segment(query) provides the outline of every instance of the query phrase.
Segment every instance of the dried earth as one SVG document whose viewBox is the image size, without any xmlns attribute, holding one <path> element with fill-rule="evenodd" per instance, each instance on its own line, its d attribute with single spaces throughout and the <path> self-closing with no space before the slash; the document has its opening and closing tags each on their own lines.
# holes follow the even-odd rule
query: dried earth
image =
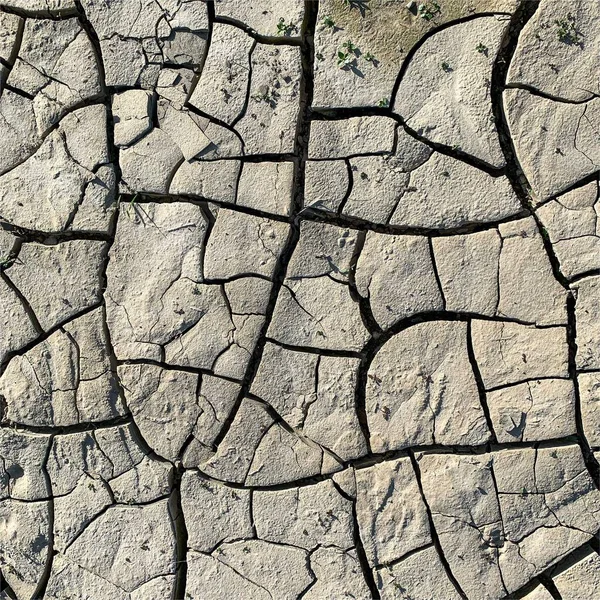
<svg viewBox="0 0 600 600">
<path fill-rule="evenodd" d="M 593 600 L 600 597 L 600 79 L 600 3 L 587 0 L 443 0 L 420 2 L 390 0 L 0 0 L 0 598 L 7 600 L 370 600 Z"/>
</svg>

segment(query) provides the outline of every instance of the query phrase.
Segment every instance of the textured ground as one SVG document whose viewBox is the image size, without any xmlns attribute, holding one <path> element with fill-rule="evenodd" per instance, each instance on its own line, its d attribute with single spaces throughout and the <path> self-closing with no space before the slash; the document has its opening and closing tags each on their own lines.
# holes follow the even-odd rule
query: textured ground
<svg viewBox="0 0 600 600">
<path fill-rule="evenodd" d="M 443 0 L 424 2 L 358 0 L 0 0 L 0 598 L 21 600 L 328 599 L 477 600 L 506 598 L 586 600 L 600 599 L 600 480 L 600 201 L 600 3 L 590 0 Z"/>
</svg>

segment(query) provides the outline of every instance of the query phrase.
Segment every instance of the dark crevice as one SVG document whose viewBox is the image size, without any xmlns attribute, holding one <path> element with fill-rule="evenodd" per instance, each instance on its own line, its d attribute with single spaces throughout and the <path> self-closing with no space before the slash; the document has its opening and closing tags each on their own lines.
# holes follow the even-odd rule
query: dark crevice
<svg viewBox="0 0 600 600">
<path fill-rule="evenodd" d="M 30 303 L 10 278 L 6 272 L 0 272 L 0 278 L 15 295 L 19 300 L 25 311 L 34 328 L 38 334 L 42 335 L 44 331 Z M 6 363 L 16 353 L 7 354 L 4 362 Z M 22 350 L 18 351 L 22 353 Z"/>
<path fill-rule="evenodd" d="M 467 323 L 467 340 L 466 338 L 468 356 L 478 389 L 480 404 L 483 411 L 488 429 L 490 433 L 492 443 L 497 443 L 497 439 L 487 402 L 486 391 L 484 383 L 475 356 L 472 338 L 472 323 L 470 319 Z"/>
<path fill-rule="evenodd" d="M 498 132 L 500 145 L 506 160 L 506 175 L 510 182 L 515 193 L 525 208 L 531 211 L 530 187 L 524 176 L 518 161 L 508 125 L 503 103 L 503 92 L 505 88 L 507 75 L 509 66 L 516 49 L 520 33 L 526 24 L 536 11 L 540 0 L 528 0 L 522 2 L 512 16 L 509 26 L 493 67 L 491 81 L 491 93 L 492 109 Z"/>
<path fill-rule="evenodd" d="M 434 523 L 431 510 L 423 489 L 422 484 L 420 467 L 414 453 L 409 451 L 409 455 L 419 489 L 419 492 L 427 513 L 431 538 L 439 558 L 450 581 L 460 596 L 465 600 L 468 598 L 455 578 L 451 570 L 442 548 Z"/>
<path fill-rule="evenodd" d="M 222 15 L 215 15 L 214 19 L 215 23 L 227 24 L 233 26 L 242 30 L 260 44 L 275 45 L 302 46 L 302 37 L 267 35 L 260 34 L 254 29 L 242 22 L 234 18 Z"/>
<path fill-rule="evenodd" d="M 336 213 L 338 217 L 341 217 L 344 209 L 352 193 L 354 185 L 354 178 L 353 173 L 352 166 L 349 159 L 345 158 L 344 162 L 347 169 L 348 179 L 348 183 L 346 191 L 343 198 L 338 207 Z"/>
<path fill-rule="evenodd" d="M 261 210 L 201 196 L 194 196 L 187 194 L 168 195 L 143 193 L 145 194 L 121 194 L 120 197 L 122 203 L 132 202 L 135 197 L 135 204 L 141 205 L 147 203 L 165 203 L 188 202 L 203 207 L 208 203 L 226 209 L 266 219 L 275 220 L 287 223 L 290 223 L 290 218 L 279 214 L 265 212 Z"/>
<path fill-rule="evenodd" d="M 430 236 L 428 239 L 429 252 L 433 271 L 434 275 L 440 294 L 442 298 L 442 304 L 443 310 L 446 310 L 447 304 L 444 292 L 437 265 L 432 239 Z"/>
<path fill-rule="evenodd" d="M 368 221 L 360 218 L 321 210 L 308 205 L 303 212 L 303 220 L 327 223 L 341 227 L 358 230 L 373 231 L 384 234 L 441 237 L 469 234 L 496 228 L 500 224 L 516 221 L 530 215 L 530 211 L 524 210 L 505 218 L 495 221 L 489 221 L 478 223 L 466 223 L 454 228 L 442 229 L 436 229 L 403 225 L 390 225 Z"/>
<path fill-rule="evenodd" d="M 200 117 L 208 119 L 213 123 L 217 125 L 226 129 L 232 133 L 239 139 L 243 153 L 244 151 L 245 144 L 239 133 L 231 126 L 227 123 L 218 119 L 211 115 L 202 111 L 197 108 L 192 104 L 188 101 L 185 102 L 184 107 L 193 113 Z M 231 157 L 215 159 L 216 160 L 236 159 L 240 159 L 242 157 Z M 191 98 L 191 92 L 190 95 Z"/>
<path fill-rule="evenodd" d="M 187 583 L 187 563 L 188 533 L 182 505 L 181 490 L 181 482 L 184 471 L 182 464 L 179 462 L 176 467 L 171 500 L 175 514 L 172 518 L 174 526 L 176 542 L 176 564 L 175 583 L 173 589 L 172 600 L 184 600 Z"/>
<path fill-rule="evenodd" d="M 445 454 L 475 455 L 506 450 L 517 450 L 530 449 L 538 447 L 553 448 L 572 445 L 575 441 L 575 437 L 569 436 L 556 439 L 546 440 L 542 442 L 516 442 L 492 444 L 488 442 L 477 445 L 452 445 L 434 444 L 405 447 L 381 453 L 369 453 L 363 456 L 341 463 L 342 470 L 349 468 L 360 469 L 367 468 L 383 462 L 393 461 L 408 456 L 409 452 L 416 453 L 423 452 Z M 301 478 L 278 484 L 249 486 L 244 484 L 223 480 L 205 473 L 198 467 L 194 467 L 189 470 L 196 470 L 205 478 L 214 482 L 238 489 L 251 489 L 259 491 L 280 491 L 317 484 L 325 480 L 331 480 L 335 473 L 320 474 Z M 249 393 L 248 397 L 259 402 L 267 409 L 274 420 L 288 430 L 298 434 L 284 422 L 271 406 L 256 396 Z"/>
<path fill-rule="evenodd" d="M 358 352 L 352 351 L 308 347 L 304 346 L 297 346 L 278 341 L 278 340 L 266 336 L 265 341 L 289 350 L 296 352 L 314 354 L 320 356 L 340 357 L 357 358 L 362 358 L 362 354 Z"/>
<path fill-rule="evenodd" d="M 547 376 L 541 376 L 537 377 L 529 378 L 522 379 L 517 382 L 506 383 L 499 385 L 487 388 L 487 393 L 492 392 L 509 388 L 511 388 L 524 383 L 530 383 L 542 381 L 569 380 L 572 378 L 568 377 Z"/>
<path fill-rule="evenodd" d="M 0 568 L 0 593 L 5 595 L 12 600 L 18 600 L 17 596 L 8 583 L 4 577 Z"/>
<path fill-rule="evenodd" d="M 591 277 L 600 276 L 600 267 L 599 269 L 595 269 L 581 273 L 575 276 L 570 279 L 570 283 L 573 284 L 578 282 L 586 278 Z"/>
<path fill-rule="evenodd" d="M 247 114 L 250 98 L 250 93 L 252 85 L 252 81 L 253 67 L 252 58 L 257 46 L 257 42 L 254 42 L 249 50 L 247 59 L 248 61 L 248 75 L 246 85 L 246 89 L 244 101 L 243 105 L 240 110 L 238 114 L 231 122 L 230 127 L 235 130 L 235 127 L 240 120 Z"/>
<path fill-rule="evenodd" d="M 0 229 L 22 238 L 24 242 L 33 242 L 46 245 L 55 245 L 64 242 L 76 240 L 105 241 L 110 241 L 110 236 L 106 233 L 88 230 L 68 230 L 44 232 L 30 229 L 20 226 L 14 225 L 6 221 L 0 220 Z"/>
<path fill-rule="evenodd" d="M 292 211 L 291 216 L 291 226 L 286 243 L 278 260 L 274 271 L 272 288 L 266 312 L 265 320 L 246 371 L 241 391 L 232 410 L 215 439 L 214 444 L 218 446 L 227 433 L 240 407 L 244 397 L 248 392 L 258 369 L 278 295 L 283 284 L 287 268 L 300 236 L 300 212 L 304 203 L 305 166 L 308 155 L 309 121 L 313 90 L 314 34 L 316 24 L 318 5 L 314 2 L 307 0 L 304 5 L 305 13 L 301 34 L 302 38 L 302 72 L 300 84 L 300 109 L 297 124 L 294 152 L 297 159 L 294 163 Z"/>
<path fill-rule="evenodd" d="M 357 501 L 356 498 L 353 502 L 352 510 L 353 528 L 353 537 L 357 556 L 365 582 L 369 589 L 373 600 L 378 600 L 381 598 L 374 576 L 373 572 L 369 564 L 368 560 L 360 534 L 360 530 L 357 515 Z"/>
<path fill-rule="evenodd" d="M 141 358 L 143 359 L 116 359 L 116 366 L 125 365 L 149 365 L 159 367 L 165 370 L 180 371 L 200 375 L 209 375 L 221 379 L 236 383 L 240 383 L 240 380 L 228 376 L 220 375 L 216 375 L 212 370 L 199 367 L 192 367 L 185 365 L 172 364 L 151 359 Z"/>
<path fill-rule="evenodd" d="M 54 554 L 54 499 L 52 495 L 52 487 L 49 475 L 47 470 L 47 466 L 53 444 L 53 436 L 51 436 L 48 441 L 46 452 L 41 468 L 46 482 L 47 492 L 49 497 L 48 504 L 48 527 L 49 531 L 48 536 L 47 557 L 43 572 L 32 598 L 34 600 L 40 599 L 44 597 L 48 582 L 51 576 Z"/>
<path fill-rule="evenodd" d="M 575 398 L 575 415 L 577 435 L 586 467 L 596 487 L 600 489 L 600 466 L 590 446 L 585 434 L 581 405 L 581 400 L 577 374 L 577 328 L 575 308 L 576 308 L 576 299 L 571 292 L 567 298 L 567 311 L 568 315 L 567 338 L 569 351 L 568 360 L 569 375 L 573 383 Z"/>
<path fill-rule="evenodd" d="M 4 2 L 0 2 L 0 9 L 4 12 L 17 15 L 26 18 L 44 19 L 57 21 L 66 19 L 67 18 L 77 16 L 77 8 L 63 8 L 52 10 L 41 10 L 18 8 L 8 5 Z"/>
<path fill-rule="evenodd" d="M 382 563 L 379 564 L 375 567 L 377 571 L 392 567 L 403 562 L 409 558 L 422 552 L 432 547 L 434 547 L 433 542 L 423 545 L 409 551 L 397 558 L 388 562 Z"/>
<path fill-rule="evenodd" d="M 295 156 L 293 152 L 289 152 L 285 153 L 261 153 L 242 155 L 221 156 L 214 158 L 203 158 L 201 154 L 190 162 L 195 163 L 205 163 L 231 161 L 238 161 L 242 163 L 257 163 L 269 161 L 270 162 L 288 162 L 294 160 Z"/>
<path fill-rule="evenodd" d="M 131 415 L 127 414 L 107 420 L 101 421 L 80 423 L 72 425 L 58 426 L 41 426 L 27 425 L 8 421 L 2 423 L 2 426 L 11 427 L 13 430 L 31 433 L 50 435 L 66 435 L 70 434 L 94 431 L 100 429 L 110 428 L 130 424 L 132 421 Z"/>
<path fill-rule="evenodd" d="M 451 146 L 430 140 L 409 126 L 403 118 L 397 114 L 388 112 L 389 109 L 371 108 L 366 108 L 314 109 L 314 120 L 344 120 L 355 117 L 379 116 L 391 118 L 401 125 L 408 135 L 437 152 L 460 161 L 484 172 L 493 177 L 500 177 L 506 175 L 506 168 L 495 167 L 476 157 L 461 150 L 455 146 Z M 350 158 L 354 156 L 383 156 L 391 154 L 385 151 L 365 153 L 343 157 Z M 312 159 L 316 160 L 331 160 L 329 159 Z"/>
<path fill-rule="evenodd" d="M 382 332 L 381 328 L 374 317 L 369 298 L 361 295 L 358 290 L 356 284 L 356 271 L 358 262 L 366 240 L 367 232 L 361 231 L 357 236 L 356 241 L 351 260 L 348 278 L 348 283 L 350 295 L 353 301 L 359 305 L 360 315 L 364 326 L 371 335 L 376 338 L 380 336 Z"/>
<path fill-rule="evenodd" d="M 538 579 L 547 590 L 550 594 L 554 600 L 563 600 L 562 596 L 553 581 L 548 575 L 544 573 L 545 574 L 538 575 Z"/>
<path fill-rule="evenodd" d="M 596 94 L 592 94 L 592 97 L 585 100 L 572 100 L 561 98 L 545 92 L 525 83 L 507 83 L 504 89 L 514 89 L 526 91 L 532 95 L 553 101 L 562 104 L 583 105 L 598 97 Z"/>
</svg>

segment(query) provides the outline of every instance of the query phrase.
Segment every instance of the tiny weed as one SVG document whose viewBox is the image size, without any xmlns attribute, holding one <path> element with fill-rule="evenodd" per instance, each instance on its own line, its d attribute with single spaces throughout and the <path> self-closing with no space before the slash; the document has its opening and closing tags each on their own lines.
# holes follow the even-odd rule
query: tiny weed
<svg viewBox="0 0 600 600">
<path fill-rule="evenodd" d="M 427 21 L 431 21 L 438 15 L 441 13 L 441 6 L 436 2 L 434 1 L 429 3 L 420 4 L 418 8 L 418 13 L 421 18 Z"/>
<path fill-rule="evenodd" d="M 320 52 L 316 54 L 316 59 L 319 61 L 324 61 L 325 59 L 322 53 L 321 54 Z"/>
<path fill-rule="evenodd" d="M 341 45 L 343 46 L 341 47 L 345 48 L 348 52 L 355 53 L 357 49 L 356 45 L 352 42 L 349 40 Z"/>
<path fill-rule="evenodd" d="M 368 52 L 364 55 L 364 59 L 369 62 L 375 63 L 376 62 L 376 58 L 375 57 L 371 52 Z"/>
<path fill-rule="evenodd" d="M 138 194 L 135 194 L 132 198 L 128 204 L 127 210 L 127 214 L 129 217 L 130 211 L 131 209 L 136 210 L 136 205 L 138 197 Z"/>
<path fill-rule="evenodd" d="M 282 16 L 279 20 L 277 27 L 277 31 L 278 35 L 282 35 L 288 37 L 294 33 L 298 33 L 298 27 L 291 22 L 287 24 Z"/>
<path fill-rule="evenodd" d="M 323 23 L 326 27 L 331 28 L 335 27 L 335 22 L 332 18 L 331 16 L 325 16 L 323 20 Z"/>
<path fill-rule="evenodd" d="M 380 99 L 377 106 L 381 108 L 385 108 L 389 107 L 390 103 L 390 102 L 389 98 L 383 98 L 381 99 Z"/>
<path fill-rule="evenodd" d="M 445 61 L 440 64 L 442 70 L 447 73 L 452 71 L 452 69 L 449 63 Z"/>
<path fill-rule="evenodd" d="M 475 49 L 480 53 L 485 55 L 486 57 L 488 54 L 488 47 L 484 45 L 484 44 L 480 42 L 476 47 Z"/>
<path fill-rule="evenodd" d="M 554 21 L 558 38 L 560 42 L 571 45 L 575 45 L 580 44 L 580 33 L 578 32 L 574 17 L 569 12 L 565 19 L 558 19 Z"/>
<path fill-rule="evenodd" d="M 357 55 L 356 57 L 357 47 L 349 40 L 343 43 L 341 48 L 337 51 L 337 62 L 339 68 L 344 68 L 348 67 L 356 61 Z"/>
</svg>

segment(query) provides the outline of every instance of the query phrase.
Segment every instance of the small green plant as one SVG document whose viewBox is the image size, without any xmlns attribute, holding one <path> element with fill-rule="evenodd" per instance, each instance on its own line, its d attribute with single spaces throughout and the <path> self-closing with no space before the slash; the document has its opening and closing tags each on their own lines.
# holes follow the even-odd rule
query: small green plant
<svg viewBox="0 0 600 600">
<path fill-rule="evenodd" d="M 452 69 L 449 63 L 445 61 L 443 61 L 440 66 L 443 71 L 447 73 L 452 71 Z"/>
<path fill-rule="evenodd" d="M 364 59 L 369 62 L 374 63 L 376 62 L 376 58 L 375 57 L 371 52 L 368 52 L 364 54 Z"/>
<path fill-rule="evenodd" d="M 324 61 L 325 59 L 322 53 L 318 52 L 320 53 L 315 54 L 317 55 L 315 56 L 318 61 Z"/>
<path fill-rule="evenodd" d="M 420 4 L 418 8 L 418 13 L 421 18 L 427 21 L 431 21 L 438 15 L 441 13 L 441 6 L 436 2 L 434 1 L 429 3 Z"/>
<path fill-rule="evenodd" d="M 558 19 L 554 21 L 558 38 L 560 42 L 568 44 L 580 44 L 580 39 L 581 37 L 576 25 L 575 17 L 568 13 L 565 19 Z"/>
<path fill-rule="evenodd" d="M 291 22 L 290 23 L 286 23 L 283 17 L 278 20 L 277 29 L 278 35 L 282 35 L 288 37 L 294 33 L 298 33 L 298 27 Z"/>
<path fill-rule="evenodd" d="M 377 106 L 381 108 L 385 108 L 389 107 L 390 103 L 390 102 L 389 98 L 383 98 L 379 100 Z"/>
<path fill-rule="evenodd" d="M 478 52 L 485 55 L 486 57 L 488 54 L 488 47 L 482 43 L 480 41 L 476 47 L 477 52 Z"/>
<path fill-rule="evenodd" d="M 346 68 L 353 64 L 356 60 L 357 56 L 357 47 L 349 40 L 343 43 L 341 48 L 337 51 L 337 61 L 338 67 L 342 68 Z"/>
<path fill-rule="evenodd" d="M 331 16 L 325 16 L 323 20 L 323 23 L 326 27 L 331 28 L 335 27 L 335 22 Z"/>
<path fill-rule="evenodd" d="M 130 212 L 133 208 L 134 212 L 137 211 L 137 204 L 138 194 L 135 194 L 129 202 L 126 210 L 128 218 L 130 216 Z"/>
</svg>

